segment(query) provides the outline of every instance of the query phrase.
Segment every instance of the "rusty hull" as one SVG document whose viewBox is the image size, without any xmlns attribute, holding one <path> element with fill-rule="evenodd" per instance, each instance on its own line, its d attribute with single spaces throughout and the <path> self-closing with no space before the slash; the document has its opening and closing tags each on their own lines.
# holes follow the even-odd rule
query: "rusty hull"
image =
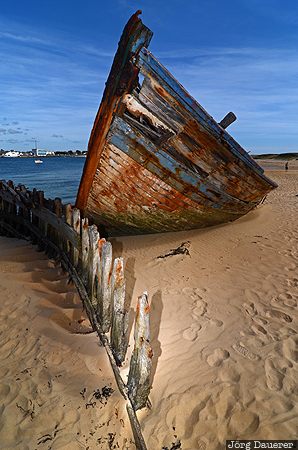
<svg viewBox="0 0 298 450">
<path fill-rule="evenodd" d="M 152 233 L 193 229 L 235 220 L 257 206 L 265 195 L 278 185 L 265 176 L 263 171 L 247 153 L 187 92 L 147 49 L 153 33 L 139 20 L 139 10 L 129 21 L 124 29 L 89 140 L 87 157 L 77 197 L 76 205 L 86 217 L 92 218 L 97 224 L 105 226 L 111 235 Z"/>
</svg>

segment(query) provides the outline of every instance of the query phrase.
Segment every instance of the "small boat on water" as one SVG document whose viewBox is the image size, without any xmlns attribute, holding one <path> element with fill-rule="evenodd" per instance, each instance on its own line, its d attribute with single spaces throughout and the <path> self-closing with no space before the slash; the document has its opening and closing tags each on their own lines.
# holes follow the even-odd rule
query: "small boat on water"
<svg viewBox="0 0 298 450">
<path fill-rule="evenodd" d="M 43 160 L 38 159 L 34 161 L 36 165 L 37 164 L 42 164 L 43 162 Z"/>
<path fill-rule="evenodd" d="M 258 205 L 269 191 L 277 187 L 276 183 L 265 176 L 263 170 L 252 158 L 231 136 L 225 129 L 236 117 L 231 112 L 219 123 L 205 111 L 202 107 L 183 87 L 154 56 L 148 49 L 153 33 L 141 22 L 139 10 L 129 20 L 123 31 L 89 140 L 87 156 L 77 196 L 76 206 L 97 224 L 106 227 L 110 235 L 141 234 L 194 229 L 232 221 L 247 213 Z"/>
</svg>

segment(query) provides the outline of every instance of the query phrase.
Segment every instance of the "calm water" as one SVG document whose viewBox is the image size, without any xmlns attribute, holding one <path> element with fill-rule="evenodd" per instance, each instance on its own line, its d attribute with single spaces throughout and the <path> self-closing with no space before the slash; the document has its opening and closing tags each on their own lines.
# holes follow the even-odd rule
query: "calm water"
<svg viewBox="0 0 298 450">
<path fill-rule="evenodd" d="M 20 183 L 31 189 L 35 188 L 44 191 L 46 197 L 51 198 L 60 197 L 64 203 L 74 203 L 76 196 L 83 168 L 85 162 L 85 158 L 75 157 L 51 157 L 47 158 L 41 158 L 44 164 L 35 164 L 34 158 L 0 158 L 0 179 L 7 180 L 11 180 L 16 184 Z"/>
</svg>

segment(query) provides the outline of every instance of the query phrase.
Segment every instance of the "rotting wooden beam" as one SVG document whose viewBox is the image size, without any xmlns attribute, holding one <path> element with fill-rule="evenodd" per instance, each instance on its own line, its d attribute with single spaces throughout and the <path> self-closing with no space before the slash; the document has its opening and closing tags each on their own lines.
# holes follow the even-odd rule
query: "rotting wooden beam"
<svg viewBox="0 0 298 450">
<path fill-rule="evenodd" d="M 80 230 L 81 226 L 80 210 L 76 208 L 73 208 L 72 212 L 71 225 L 73 229 L 79 237 L 81 234 Z M 79 263 L 79 248 L 74 247 L 73 245 L 72 252 L 72 263 L 75 268 L 77 268 Z"/>
<path fill-rule="evenodd" d="M 96 225 L 92 225 L 88 227 L 89 247 L 88 273 L 88 289 L 90 299 L 93 307 L 97 307 L 97 289 L 96 276 L 98 271 L 99 259 L 98 243 L 99 239 L 99 234 Z"/>
<path fill-rule="evenodd" d="M 116 258 L 114 262 L 112 277 L 112 313 L 111 336 L 111 344 L 116 361 L 120 365 L 123 363 L 127 349 L 128 343 L 128 338 L 127 334 L 128 330 L 128 311 L 126 311 L 125 302 L 125 283 L 123 262 L 123 258 Z"/>
<path fill-rule="evenodd" d="M 81 252 L 81 270 L 82 278 L 84 282 L 85 286 L 87 284 L 88 276 L 88 272 L 89 250 L 89 246 L 88 225 L 88 221 L 87 217 L 82 219 L 81 234 L 81 245 L 82 243 Z"/>
<path fill-rule="evenodd" d="M 135 343 L 130 365 L 128 380 L 128 390 L 130 399 L 135 410 L 141 409 L 146 406 L 151 387 L 150 377 L 151 377 L 152 362 L 153 352 L 150 343 L 150 334 L 149 313 L 150 309 L 148 301 L 148 296 L 145 291 L 138 299 L 137 310 L 135 322 L 135 328 L 134 337 Z"/>
<path fill-rule="evenodd" d="M 105 333 L 109 331 L 111 323 L 111 306 L 112 284 L 112 247 L 111 243 L 104 240 L 100 242 L 100 280 L 98 286 L 97 301 L 98 303 L 97 308 L 100 322 Z"/>
</svg>

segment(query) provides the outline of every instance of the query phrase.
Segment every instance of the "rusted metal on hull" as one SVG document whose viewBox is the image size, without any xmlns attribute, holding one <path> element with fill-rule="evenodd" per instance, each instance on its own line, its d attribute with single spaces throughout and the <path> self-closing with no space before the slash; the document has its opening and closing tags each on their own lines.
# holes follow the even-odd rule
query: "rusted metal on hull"
<svg viewBox="0 0 298 450">
<path fill-rule="evenodd" d="M 264 175 L 263 171 L 245 151 L 185 90 L 146 48 L 153 34 L 141 22 L 135 13 L 124 29 L 109 77 L 102 101 L 91 135 L 88 147 L 88 154 L 77 198 L 77 205 L 87 217 L 91 217 L 96 223 L 106 226 L 110 234 L 131 234 L 170 231 L 203 227 L 233 220 L 253 209 L 276 184 Z M 145 78 L 140 86 L 138 76 L 139 70 Z"/>
</svg>

